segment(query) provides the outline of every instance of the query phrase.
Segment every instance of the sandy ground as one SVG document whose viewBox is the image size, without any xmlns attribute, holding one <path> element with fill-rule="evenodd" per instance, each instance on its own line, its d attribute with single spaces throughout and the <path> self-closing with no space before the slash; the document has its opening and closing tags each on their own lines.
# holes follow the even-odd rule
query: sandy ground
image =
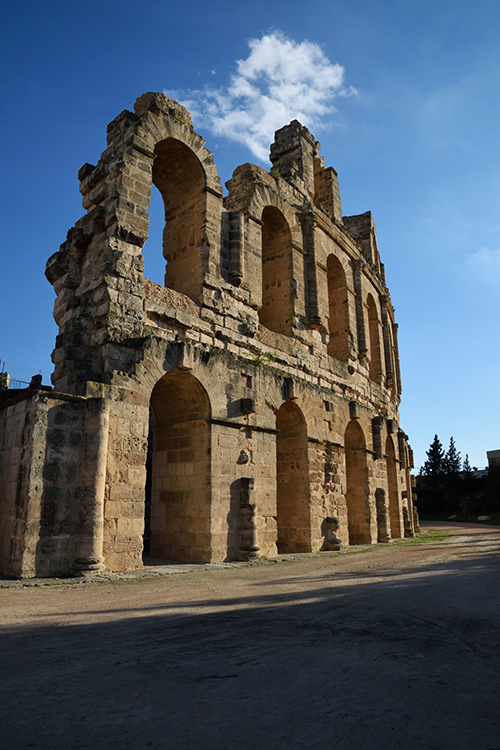
<svg viewBox="0 0 500 750">
<path fill-rule="evenodd" d="M 435 523 L 424 526 L 452 531 L 450 540 L 418 546 L 378 546 L 361 553 L 326 554 L 246 567 L 191 566 L 178 574 L 104 582 L 22 586 L 17 582 L 0 589 L 0 746 L 2 750 L 144 748 L 270 750 L 316 748 L 425 748 L 429 750 L 500 750 L 500 527 Z"/>
</svg>

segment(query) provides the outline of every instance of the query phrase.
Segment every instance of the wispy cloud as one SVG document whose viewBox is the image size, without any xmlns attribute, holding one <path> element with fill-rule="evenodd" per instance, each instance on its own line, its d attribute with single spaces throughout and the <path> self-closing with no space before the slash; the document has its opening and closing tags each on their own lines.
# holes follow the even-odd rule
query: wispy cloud
<svg viewBox="0 0 500 750">
<path fill-rule="evenodd" d="M 201 90 L 182 92 L 164 91 L 167 95 L 180 100 L 190 111 L 197 126 L 205 126 L 215 134 L 246 145 L 257 159 L 267 162 L 269 145 L 273 139 L 275 130 L 295 118 L 311 129 L 321 127 L 326 117 L 336 112 L 332 102 L 336 96 L 348 96 L 358 94 L 354 87 L 344 88 L 344 68 L 340 65 L 331 63 L 317 44 L 307 41 L 299 42 L 289 39 L 278 31 L 249 41 L 250 53 L 247 58 L 236 62 L 237 72 L 231 76 L 229 83 L 226 87 L 216 88 L 207 86 Z"/>
<path fill-rule="evenodd" d="M 466 259 L 465 264 L 468 271 L 473 274 L 474 278 L 495 289 L 500 289 L 500 249 L 495 250 L 491 250 L 487 248 L 481 248 Z"/>
</svg>

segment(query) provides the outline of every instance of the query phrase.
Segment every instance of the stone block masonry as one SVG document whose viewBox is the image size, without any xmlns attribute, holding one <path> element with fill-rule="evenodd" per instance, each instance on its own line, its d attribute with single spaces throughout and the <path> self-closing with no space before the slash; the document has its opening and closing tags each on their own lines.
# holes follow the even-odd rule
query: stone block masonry
<svg viewBox="0 0 500 750">
<path fill-rule="evenodd" d="M 46 274 L 56 293 L 54 316 L 59 328 L 53 358 L 52 390 L 35 387 L 0 392 L 0 564 L 2 573 L 14 576 L 82 575 L 105 567 L 120 570 L 142 567 L 145 555 L 163 561 L 217 562 L 325 550 L 348 544 L 384 542 L 411 532 L 413 516 L 408 440 L 398 423 L 401 386 L 395 317 L 379 254 L 371 212 L 343 218 L 337 174 L 319 155 L 320 145 L 297 120 L 279 130 L 271 147 L 271 171 L 249 164 L 238 167 L 227 184 L 228 194 L 224 199 L 213 156 L 193 128 L 188 110 L 162 94 L 146 93 L 137 100 L 134 112 L 124 111 L 109 125 L 107 147 L 95 165 L 85 164 L 78 173 L 85 214 L 69 231 L 59 250 L 48 260 Z M 163 198 L 165 223 L 161 252 L 165 260 L 165 286 L 144 278 L 142 249 L 148 234 L 150 191 L 158 190 Z"/>
</svg>

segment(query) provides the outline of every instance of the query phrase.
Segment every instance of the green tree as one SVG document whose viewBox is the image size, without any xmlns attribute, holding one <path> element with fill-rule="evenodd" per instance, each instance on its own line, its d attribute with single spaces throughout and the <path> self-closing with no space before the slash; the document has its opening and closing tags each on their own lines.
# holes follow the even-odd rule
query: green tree
<svg viewBox="0 0 500 750">
<path fill-rule="evenodd" d="M 444 470 L 444 465 L 445 453 L 441 443 L 436 433 L 427 453 L 427 458 L 422 467 L 416 480 L 416 485 L 418 500 L 418 507 L 420 512 L 434 512 L 442 509 Z"/>
<path fill-rule="evenodd" d="M 460 452 L 457 451 L 455 444 L 454 438 L 451 436 L 448 450 L 444 458 L 443 463 L 443 469 L 446 474 L 458 475 L 461 470 L 461 459 Z"/>
<path fill-rule="evenodd" d="M 436 433 L 433 441 L 430 446 L 429 450 L 426 452 L 427 460 L 425 461 L 421 472 L 423 476 L 430 477 L 434 477 L 442 475 L 445 471 L 445 455 L 443 447 Z"/>
</svg>

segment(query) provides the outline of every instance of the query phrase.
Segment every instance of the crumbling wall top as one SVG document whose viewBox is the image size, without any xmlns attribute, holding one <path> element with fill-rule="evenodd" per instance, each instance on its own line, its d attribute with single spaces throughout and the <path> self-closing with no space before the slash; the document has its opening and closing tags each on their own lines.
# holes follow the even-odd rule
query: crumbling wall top
<svg viewBox="0 0 500 750">
<path fill-rule="evenodd" d="M 156 113 L 162 112 L 182 122 L 192 129 L 193 127 L 192 119 L 188 110 L 182 105 L 176 101 L 172 100 L 162 93 L 152 92 L 147 92 L 137 98 L 134 106 L 134 110 L 139 117 L 148 111 Z"/>
</svg>

